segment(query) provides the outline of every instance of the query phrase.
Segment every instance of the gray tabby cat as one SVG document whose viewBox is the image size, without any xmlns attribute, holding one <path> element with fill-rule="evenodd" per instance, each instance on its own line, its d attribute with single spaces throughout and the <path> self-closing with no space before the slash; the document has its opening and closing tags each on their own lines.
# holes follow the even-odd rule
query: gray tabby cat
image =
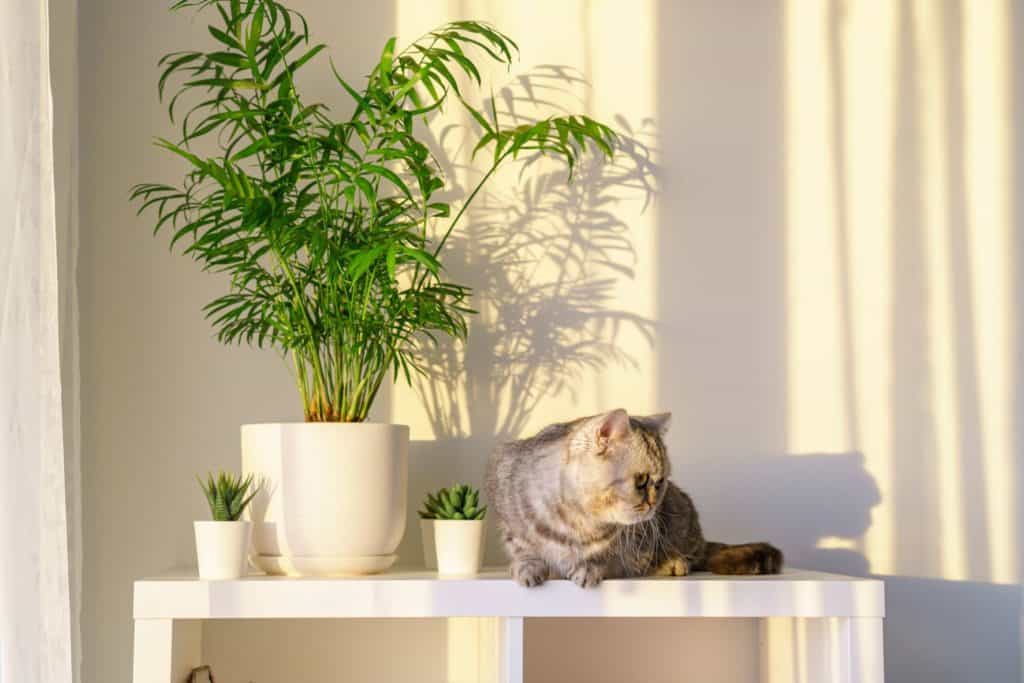
<svg viewBox="0 0 1024 683">
<path fill-rule="evenodd" d="M 668 480 L 670 465 L 663 440 L 670 414 L 633 418 L 621 410 L 549 426 L 533 437 L 499 446 L 491 457 L 486 486 L 512 566 L 512 576 L 523 586 L 535 586 L 550 578 L 569 578 L 582 587 L 596 586 L 602 579 L 653 575 L 686 576 L 690 571 L 707 570 L 721 574 L 769 574 L 781 572 L 782 552 L 767 543 L 728 545 L 705 541 L 690 497 Z"/>
</svg>

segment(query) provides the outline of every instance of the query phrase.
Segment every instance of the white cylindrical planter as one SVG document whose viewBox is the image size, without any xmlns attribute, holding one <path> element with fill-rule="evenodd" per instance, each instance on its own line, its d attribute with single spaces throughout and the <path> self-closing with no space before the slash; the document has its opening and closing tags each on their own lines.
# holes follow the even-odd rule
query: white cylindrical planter
<svg viewBox="0 0 1024 683">
<path fill-rule="evenodd" d="M 438 574 L 442 575 L 465 576 L 477 574 L 482 566 L 484 530 L 485 521 L 481 520 L 433 520 L 434 544 L 436 552 Z"/>
<path fill-rule="evenodd" d="M 236 579 L 246 575 L 251 526 L 250 521 L 195 521 L 194 525 L 199 576 L 201 580 L 213 580 Z"/>
<path fill-rule="evenodd" d="M 402 425 L 367 423 L 280 423 L 245 425 L 241 428 L 243 472 L 253 474 L 260 483 L 260 490 L 246 511 L 253 524 L 254 562 L 268 573 L 313 576 L 375 573 L 386 570 L 396 559 L 395 551 L 405 532 L 409 427 Z"/>
</svg>

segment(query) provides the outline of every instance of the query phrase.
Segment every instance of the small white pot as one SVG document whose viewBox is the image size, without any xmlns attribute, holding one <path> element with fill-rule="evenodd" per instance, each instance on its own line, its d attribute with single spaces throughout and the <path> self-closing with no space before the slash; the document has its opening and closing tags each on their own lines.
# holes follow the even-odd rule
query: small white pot
<svg viewBox="0 0 1024 683">
<path fill-rule="evenodd" d="M 251 527 L 250 521 L 194 521 L 199 578 L 205 580 L 236 579 L 246 575 Z"/>
<path fill-rule="evenodd" d="M 464 576 L 477 574 L 482 566 L 484 544 L 483 544 L 485 524 L 484 520 L 433 520 L 434 545 L 436 549 L 437 567 L 438 573 L 442 575 Z"/>
</svg>

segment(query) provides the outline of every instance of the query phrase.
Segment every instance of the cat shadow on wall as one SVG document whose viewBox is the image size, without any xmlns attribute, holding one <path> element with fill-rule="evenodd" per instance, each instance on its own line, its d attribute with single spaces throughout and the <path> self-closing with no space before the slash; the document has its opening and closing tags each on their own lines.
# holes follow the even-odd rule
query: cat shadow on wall
<svg viewBox="0 0 1024 683">
<path fill-rule="evenodd" d="M 472 305 L 479 313 L 470 317 L 468 341 L 463 345 L 447 339 L 426 347 L 426 373 L 415 385 L 436 440 L 414 442 L 410 456 L 409 527 L 401 551 L 403 561 L 416 561 L 421 549 L 415 507 L 427 491 L 459 481 L 482 483 L 488 455 L 498 443 L 523 436 L 532 426 L 576 417 L 568 413 L 536 418 L 544 400 L 560 396 L 566 405 L 576 404 L 583 381 L 613 364 L 634 368 L 637 361 L 616 342 L 627 328 L 653 344 L 653 322 L 616 302 L 616 287 L 634 277 L 634 268 L 651 266 L 637 263 L 630 227 L 617 209 L 624 203 L 645 210 L 655 195 L 655 166 L 652 159 L 653 124 L 648 121 L 636 128 L 619 116 L 614 125 L 622 137 L 619 152 L 611 162 L 591 149 L 579 159 L 571 184 L 564 163 L 527 156 L 482 192 L 447 245 L 444 261 L 449 277 L 474 287 Z M 495 94 L 495 103 L 503 127 L 535 122 L 529 113 L 536 108 L 545 116 L 570 112 L 557 104 L 587 85 L 568 67 L 540 66 Z M 441 130 L 433 150 L 450 178 L 480 177 L 459 161 L 467 156 L 458 135 L 459 125 Z M 502 560 L 491 533 L 488 560 Z M 574 111 L 585 110 L 585 102 L 576 102 Z M 466 195 L 464 187 L 451 200 Z"/>
<path fill-rule="evenodd" d="M 866 470 L 864 455 L 858 452 L 784 455 L 770 454 L 758 457 L 723 457 L 692 461 L 675 457 L 673 479 L 695 499 L 706 537 L 727 543 L 767 539 L 782 549 L 790 566 L 863 576 L 870 573 L 869 561 L 855 547 L 872 524 L 872 509 L 881 502 L 880 491 L 871 474 Z M 821 547 L 823 542 L 840 547 Z"/>
</svg>

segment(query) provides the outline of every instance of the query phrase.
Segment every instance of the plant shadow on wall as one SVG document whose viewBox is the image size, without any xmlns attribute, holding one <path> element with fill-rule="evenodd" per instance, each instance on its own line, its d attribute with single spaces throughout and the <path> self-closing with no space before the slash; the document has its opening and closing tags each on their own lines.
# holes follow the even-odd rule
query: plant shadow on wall
<svg viewBox="0 0 1024 683">
<path fill-rule="evenodd" d="M 452 479 L 480 480 L 489 454 L 498 443 L 523 436 L 539 424 L 574 418 L 572 411 L 537 418 L 536 412 L 546 399 L 561 397 L 573 406 L 584 383 L 609 366 L 637 367 L 637 359 L 617 343 L 623 333 L 637 335 L 653 345 L 653 322 L 617 302 L 617 288 L 646 265 L 638 262 L 629 225 L 619 209 L 624 204 L 646 210 L 655 196 L 656 167 L 653 158 L 654 121 L 645 121 L 636 128 L 620 116 L 614 120 L 620 139 L 615 160 L 598 163 L 582 158 L 569 184 L 565 171 L 536 158 L 524 159 L 516 177 L 495 184 L 475 203 L 464 231 L 451 237 L 445 265 L 455 277 L 474 286 L 473 306 L 480 312 L 471 319 L 466 343 L 443 340 L 426 354 L 427 373 L 415 384 L 435 439 L 412 443 L 410 482 L 427 490 Z M 569 67 L 547 65 L 534 68 L 494 95 L 494 106 L 501 119 L 515 126 L 536 122 L 526 112 L 534 109 L 555 110 L 568 92 L 588 88 L 581 76 Z M 455 177 L 474 172 L 457 161 L 467 155 L 453 140 L 454 126 L 439 132 L 437 157 L 450 160 L 446 173 Z M 408 534 L 405 543 L 419 543 L 416 534 Z"/>
</svg>

